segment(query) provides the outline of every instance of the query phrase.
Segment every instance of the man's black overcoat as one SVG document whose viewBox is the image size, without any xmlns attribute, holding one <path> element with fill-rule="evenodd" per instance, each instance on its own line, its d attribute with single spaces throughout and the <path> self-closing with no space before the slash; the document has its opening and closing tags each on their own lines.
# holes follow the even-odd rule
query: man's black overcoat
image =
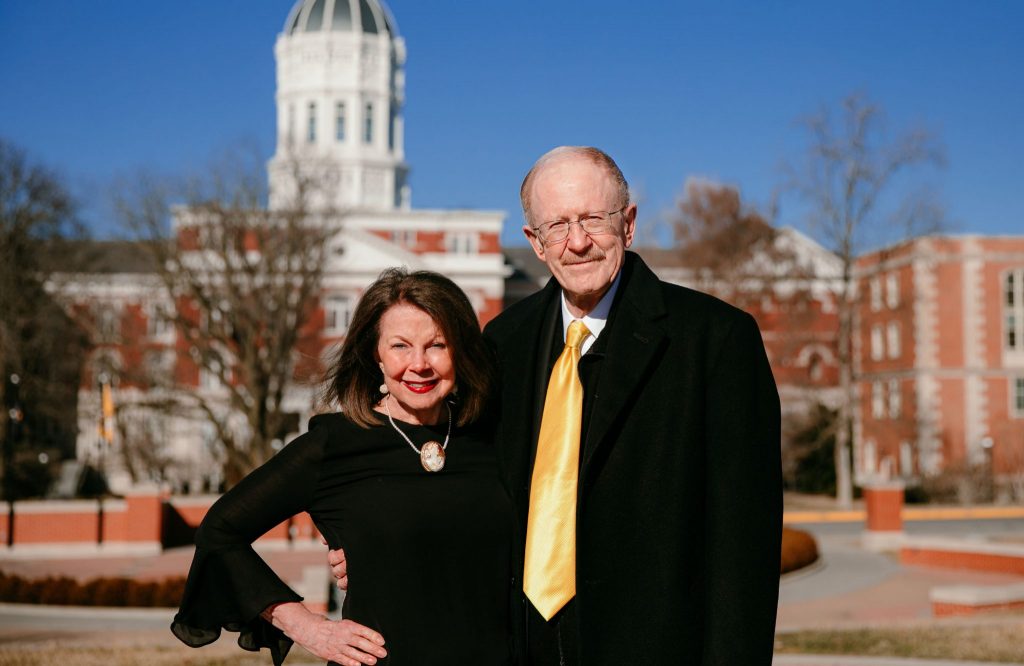
<svg viewBox="0 0 1024 666">
<path fill-rule="evenodd" d="M 757 325 L 748 314 L 705 294 L 660 281 L 637 255 L 628 252 L 608 324 L 593 347 L 605 350 L 598 375 L 585 383 L 587 413 L 582 444 L 577 523 L 577 603 L 583 666 L 635 664 L 688 664 L 754 666 L 771 664 L 778 591 L 781 521 L 780 419 L 778 395 Z M 510 307 L 486 327 L 485 334 L 495 348 L 500 363 L 501 407 L 498 442 L 502 471 L 517 509 L 521 540 L 525 540 L 529 483 L 554 334 L 560 334 L 559 286 L 553 278 L 543 290 Z"/>
</svg>

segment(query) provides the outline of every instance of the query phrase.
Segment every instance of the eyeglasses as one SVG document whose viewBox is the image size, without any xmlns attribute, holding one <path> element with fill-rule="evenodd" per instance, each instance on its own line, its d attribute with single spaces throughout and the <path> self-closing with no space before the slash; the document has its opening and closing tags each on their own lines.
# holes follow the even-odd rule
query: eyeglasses
<svg viewBox="0 0 1024 666">
<path fill-rule="evenodd" d="M 544 244 L 552 244 L 561 242 L 568 238 L 572 224 L 579 224 L 582 231 L 589 235 L 595 235 L 607 233 L 612 229 L 612 216 L 618 213 L 622 213 L 628 206 L 628 204 L 617 210 L 605 212 L 589 212 L 581 215 L 575 220 L 560 219 L 543 223 L 533 229 Z"/>
</svg>

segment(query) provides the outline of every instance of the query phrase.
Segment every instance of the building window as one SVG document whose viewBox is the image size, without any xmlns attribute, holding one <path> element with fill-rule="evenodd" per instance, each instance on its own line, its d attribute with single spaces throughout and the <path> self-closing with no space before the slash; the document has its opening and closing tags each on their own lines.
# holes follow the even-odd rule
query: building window
<svg viewBox="0 0 1024 666">
<path fill-rule="evenodd" d="M 886 344 L 889 358 L 894 359 L 900 357 L 901 349 L 900 327 L 897 322 L 891 322 L 887 325 L 886 332 Z"/>
<path fill-rule="evenodd" d="M 172 384 L 176 360 L 176 354 L 173 350 L 165 349 L 158 349 L 145 352 L 143 359 L 144 368 L 147 379 L 152 386 L 157 386 Z"/>
<path fill-rule="evenodd" d="M 1014 379 L 1014 389 L 1012 398 L 1013 416 L 1024 418 L 1024 377 L 1018 377 Z"/>
<path fill-rule="evenodd" d="M 910 442 L 906 441 L 901 441 L 899 451 L 899 474 L 904 477 L 908 477 L 913 475 L 913 448 Z"/>
<path fill-rule="evenodd" d="M 397 112 L 392 104 L 389 114 L 388 137 L 388 148 L 393 151 L 395 147 L 395 140 L 397 116 Z"/>
<path fill-rule="evenodd" d="M 870 306 L 871 310 L 876 312 L 882 309 L 882 287 L 880 278 L 876 276 L 871 279 L 869 284 L 870 292 Z"/>
<path fill-rule="evenodd" d="M 876 325 L 872 327 L 871 334 L 871 356 L 872 360 L 882 360 L 884 356 L 884 349 L 883 330 L 881 325 Z"/>
<path fill-rule="evenodd" d="M 342 335 L 346 332 L 350 322 L 353 310 L 353 303 L 352 298 L 346 295 L 335 294 L 327 296 L 325 300 L 325 334 L 333 336 Z"/>
<path fill-rule="evenodd" d="M 812 381 L 817 382 L 823 378 L 824 370 L 824 364 L 822 358 L 819 354 L 813 353 L 810 357 L 808 363 L 808 376 Z"/>
<path fill-rule="evenodd" d="M 288 104 L 287 117 L 287 132 L 286 137 L 288 145 L 292 145 L 294 143 L 295 133 L 295 107 L 294 103 Z"/>
<path fill-rule="evenodd" d="M 898 379 L 890 379 L 888 382 L 888 407 L 889 417 L 895 419 L 901 416 L 902 399 L 900 383 Z"/>
<path fill-rule="evenodd" d="M 479 239 L 477 234 L 472 232 L 448 233 L 445 238 L 445 245 L 447 253 L 469 255 L 478 253 L 478 243 Z"/>
<path fill-rule="evenodd" d="M 204 309 L 200 311 L 199 324 L 199 331 L 205 336 L 210 336 L 222 340 L 230 338 L 233 330 L 233 325 L 226 315 L 229 311 L 230 307 L 227 303 L 222 301 L 218 307 L 212 307 L 210 310 Z"/>
<path fill-rule="evenodd" d="M 316 103 L 311 101 L 308 105 L 307 118 L 307 143 L 315 143 L 316 139 Z"/>
<path fill-rule="evenodd" d="M 373 113 L 374 109 L 372 101 L 365 104 L 364 126 L 363 139 L 365 144 L 372 144 L 373 140 Z"/>
<path fill-rule="evenodd" d="M 877 469 L 877 450 L 874 440 L 869 439 L 864 442 L 862 454 L 862 473 L 866 475 L 871 475 L 875 473 Z"/>
<path fill-rule="evenodd" d="M 166 340 L 173 336 L 173 322 L 164 309 L 158 306 L 151 306 L 147 312 L 147 336 L 152 339 L 161 340 Z"/>
<path fill-rule="evenodd" d="M 100 305 L 97 310 L 95 316 L 97 336 L 100 342 L 116 342 L 119 337 L 119 318 L 117 310 L 113 306 L 107 305 Z"/>
<path fill-rule="evenodd" d="M 893 309 L 897 308 L 899 305 L 899 283 L 898 274 L 892 273 L 886 277 L 886 304 L 888 308 Z"/>
<path fill-rule="evenodd" d="M 872 417 L 876 419 L 880 419 L 884 417 L 885 412 L 885 408 L 882 382 L 876 381 L 872 383 L 872 398 L 871 402 L 872 406 Z"/>
<path fill-rule="evenodd" d="M 415 230 L 405 229 L 395 230 L 390 232 L 391 241 L 397 245 L 409 249 L 414 248 L 417 244 L 417 233 Z"/>
<path fill-rule="evenodd" d="M 224 373 L 224 368 L 220 361 L 211 358 L 208 365 L 200 367 L 199 378 L 200 387 L 203 389 L 216 391 L 225 388 L 225 384 L 222 380 L 222 373 Z"/>
<path fill-rule="evenodd" d="M 337 142 L 343 142 L 345 139 L 346 120 L 345 115 L 345 104 L 342 102 L 337 102 L 335 110 L 335 134 Z"/>
<path fill-rule="evenodd" d="M 1024 323 L 1024 269 L 1017 269 L 1007 273 L 1004 280 L 1003 290 L 1004 298 L 1005 348 L 1009 351 L 1024 351 L 1024 331 L 1022 327 Z"/>
</svg>

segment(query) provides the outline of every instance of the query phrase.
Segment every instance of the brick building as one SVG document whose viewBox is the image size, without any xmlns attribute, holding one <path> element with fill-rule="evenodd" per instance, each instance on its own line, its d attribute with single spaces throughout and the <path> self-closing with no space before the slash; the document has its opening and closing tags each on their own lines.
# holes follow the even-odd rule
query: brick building
<svg viewBox="0 0 1024 666">
<path fill-rule="evenodd" d="M 881 474 L 915 479 L 954 470 L 985 469 L 1005 489 L 1024 477 L 1024 237 L 990 237 L 968 235 L 921 237 L 862 256 L 856 266 L 860 294 L 855 339 L 856 378 L 860 400 L 856 410 L 854 465 L 859 480 Z"/>
</svg>

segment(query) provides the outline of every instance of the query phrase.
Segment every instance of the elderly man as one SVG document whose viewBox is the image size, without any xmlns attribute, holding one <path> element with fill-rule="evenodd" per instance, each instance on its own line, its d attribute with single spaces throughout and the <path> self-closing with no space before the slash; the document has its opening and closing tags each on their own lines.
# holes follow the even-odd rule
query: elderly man
<svg viewBox="0 0 1024 666">
<path fill-rule="evenodd" d="M 778 590 L 781 523 L 780 424 L 778 395 L 757 326 L 750 316 L 710 296 L 660 281 L 637 255 L 627 251 L 634 238 L 637 209 L 621 171 L 609 156 L 595 148 L 559 147 L 539 158 L 520 188 L 528 241 L 554 277 L 543 290 L 506 310 L 485 328 L 501 363 L 501 420 L 498 441 L 502 470 L 519 513 L 524 559 L 522 611 L 529 662 L 536 666 L 552 664 L 711 664 L 753 666 L 771 663 Z"/>
</svg>

